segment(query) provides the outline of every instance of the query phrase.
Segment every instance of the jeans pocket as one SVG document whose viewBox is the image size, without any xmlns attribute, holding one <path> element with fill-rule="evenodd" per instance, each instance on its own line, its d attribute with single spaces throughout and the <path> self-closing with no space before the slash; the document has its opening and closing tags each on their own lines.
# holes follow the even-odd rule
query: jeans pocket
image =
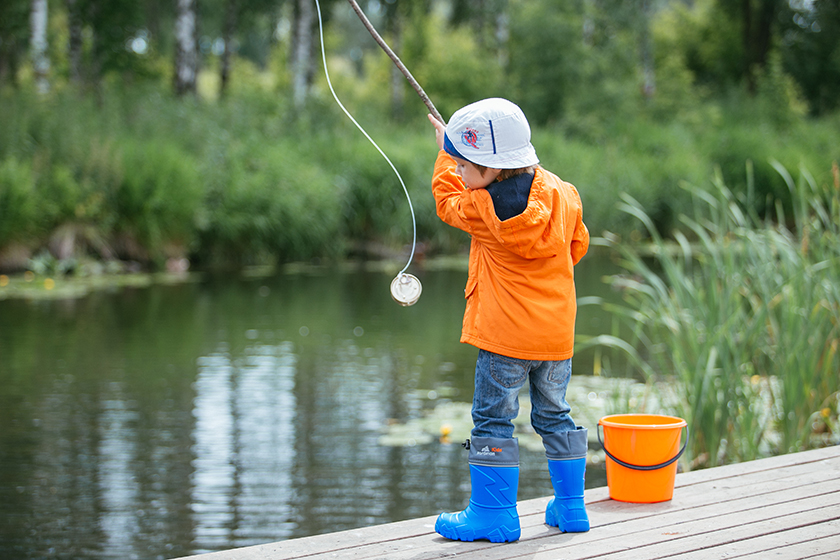
<svg viewBox="0 0 840 560">
<path fill-rule="evenodd" d="M 523 385 L 528 375 L 530 361 L 511 358 L 488 352 L 490 363 L 489 371 L 495 381 L 506 388 L 510 388 Z"/>
<path fill-rule="evenodd" d="M 571 374 L 571 359 L 568 359 L 554 362 L 549 373 L 548 377 L 548 381 L 562 385 L 568 384 Z"/>
</svg>

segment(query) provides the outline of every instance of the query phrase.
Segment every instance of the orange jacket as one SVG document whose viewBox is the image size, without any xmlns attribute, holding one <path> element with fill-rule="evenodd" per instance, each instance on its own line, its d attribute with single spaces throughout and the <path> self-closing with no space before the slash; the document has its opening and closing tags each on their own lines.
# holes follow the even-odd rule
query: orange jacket
<svg viewBox="0 0 840 560">
<path fill-rule="evenodd" d="M 564 360 L 573 355 L 576 302 L 573 267 L 588 250 L 589 234 L 582 220 L 582 203 L 575 187 L 540 167 L 536 171 L 525 212 L 504 221 L 498 221 L 490 194 L 484 189 L 468 190 L 455 172 L 456 164 L 450 156 L 440 150 L 435 166 L 432 184 L 438 215 L 444 222 L 469 233 L 471 237 L 468 279 L 465 292 L 466 302 L 461 341 L 495 353 L 514 358 L 536 360 Z"/>
</svg>

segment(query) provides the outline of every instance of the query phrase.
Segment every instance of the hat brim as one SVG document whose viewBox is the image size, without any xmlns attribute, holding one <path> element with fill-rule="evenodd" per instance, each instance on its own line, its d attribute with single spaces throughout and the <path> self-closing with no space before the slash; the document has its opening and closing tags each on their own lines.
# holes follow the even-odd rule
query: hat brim
<svg viewBox="0 0 840 560">
<path fill-rule="evenodd" d="M 444 151 L 450 155 L 485 167 L 497 169 L 518 169 L 532 166 L 538 164 L 539 160 L 536 154 L 535 148 L 530 143 L 526 146 L 517 150 L 509 151 L 502 154 L 488 154 L 474 155 L 470 157 L 466 157 L 459 151 L 455 147 L 448 134 L 444 133 L 444 138 L 443 147 Z"/>
</svg>

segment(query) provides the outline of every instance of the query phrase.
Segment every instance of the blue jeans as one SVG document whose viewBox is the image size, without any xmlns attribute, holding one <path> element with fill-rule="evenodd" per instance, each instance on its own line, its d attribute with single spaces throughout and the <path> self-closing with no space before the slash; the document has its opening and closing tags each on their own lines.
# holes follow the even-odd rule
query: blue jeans
<svg viewBox="0 0 840 560">
<path fill-rule="evenodd" d="M 475 386 L 472 410 L 473 425 L 472 437 L 512 438 L 514 429 L 512 421 L 519 413 L 518 395 L 525 382 L 530 378 L 531 424 L 540 436 L 556 433 L 576 430 L 576 426 L 569 414 L 570 408 L 565 399 L 567 386 L 571 376 L 571 359 L 556 361 L 534 361 L 511 358 L 480 349 L 476 365 Z"/>
</svg>

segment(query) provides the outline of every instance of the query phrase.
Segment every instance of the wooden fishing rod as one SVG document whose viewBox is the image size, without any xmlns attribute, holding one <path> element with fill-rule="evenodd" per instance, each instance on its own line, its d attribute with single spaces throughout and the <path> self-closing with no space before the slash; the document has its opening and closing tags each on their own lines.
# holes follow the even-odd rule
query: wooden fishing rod
<svg viewBox="0 0 840 560">
<path fill-rule="evenodd" d="M 399 58 L 386 43 L 378 33 L 359 6 L 355 0 L 348 0 L 353 9 L 361 20 L 374 39 L 386 53 L 400 70 L 423 101 L 433 116 L 441 123 L 446 124 L 444 120 L 435 107 L 425 92 Z"/>
</svg>

